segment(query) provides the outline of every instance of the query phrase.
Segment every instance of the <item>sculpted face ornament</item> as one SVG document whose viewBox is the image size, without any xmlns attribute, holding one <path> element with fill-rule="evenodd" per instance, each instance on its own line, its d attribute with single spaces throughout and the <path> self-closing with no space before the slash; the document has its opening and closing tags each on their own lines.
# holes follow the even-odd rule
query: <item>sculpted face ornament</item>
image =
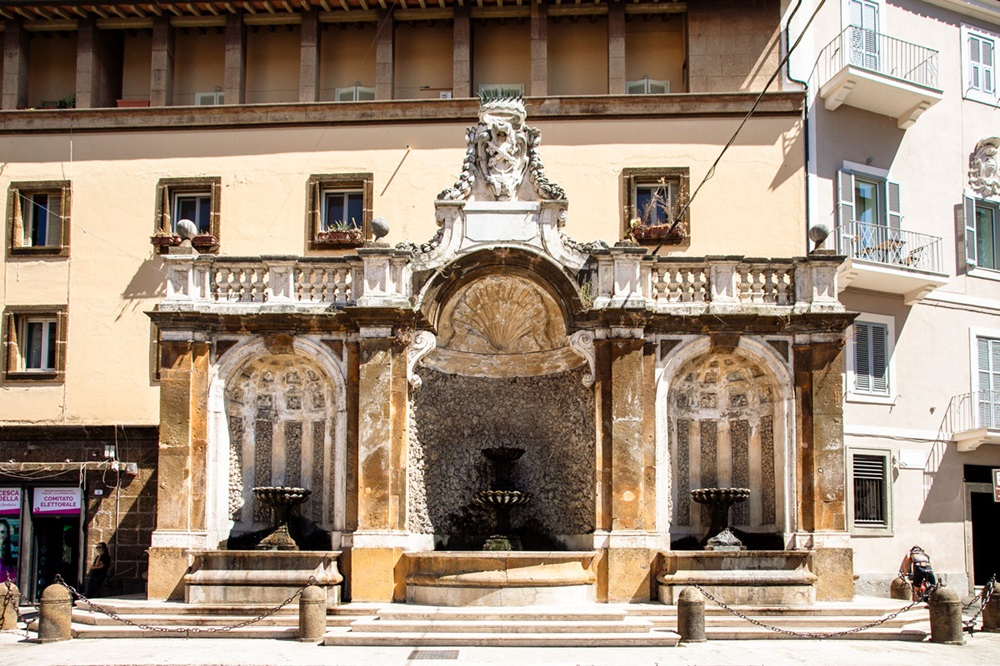
<svg viewBox="0 0 1000 666">
<path fill-rule="evenodd" d="M 969 159 L 970 170 L 969 175 L 969 182 L 970 188 L 983 198 L 1000 196 L 1000 169 L 997 156 L 1000 145 L 1000 137 L 991 137 L 979 141 Z"/>
<path fill-rule="evenodd" d="M 565 199 L 565 193 L 559 186 L 549 183 L 544 174 L 544 168 L 537 150 L 540 140 L 540 131 L 525 125 L 526 112 L 523 98 L 507 96 L 488 92 L 480 97 L 479 124 L 467 129 L 466 136 L 468 146 L 462 172 L 455 185 L 439 194 L 439 200 L 452 201 L 467 199 L 476 191 L 476 196 L 490 196 L 497 201 L 517 200 L 520 188 L 527 174 L 538 198 L 546 200 Z M 482 190 L 476 190 L 476 183 L 481 183 Z"/>
</svg>

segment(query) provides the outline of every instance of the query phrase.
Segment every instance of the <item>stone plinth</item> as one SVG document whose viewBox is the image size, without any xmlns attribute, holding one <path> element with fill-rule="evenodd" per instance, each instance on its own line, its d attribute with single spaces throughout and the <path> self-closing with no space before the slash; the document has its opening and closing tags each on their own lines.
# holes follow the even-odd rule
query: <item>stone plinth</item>
<svg viewBox="0 0 1000 666">
<path fill-rule="evenodd" d="M 695 582 L 718 600 L 728 604 L 778 605 L 810 605 L 816 602 L 815 584 L 818 577 L 812 571 L 813 551 L 751 551 L 729 552 L 707 551 L 661 551 L 662 572 L 657 578 L 660 602 L 667 604 L 675 604 L 680 591 Z"/>
<path fill-rule="evenodd" d="M 422 553 L 408 553 L 404 555 L 409 572 L 406 579 L 408 603 L 448 606 L 480 606 L 575 605 L 594 602 L 596 577 L 592 566 L 597 555 L 594 551 L 570 552 L 498 552 L 443 551 Z"/>
<path fill-rule="evenodd" d="M 338 567 L 339 551 L 234 551 L 205 550 L 191 552 L 193 563 L 189 572 L 185 577 L 185 602 L 190 603 L 223 604 L 280 604 L 300 588 L 308 584 L 310 577 L 315 577 L 315 585 L 325 590 L 327 608 L 340 604 L 342 576 Z"/>
</svg>

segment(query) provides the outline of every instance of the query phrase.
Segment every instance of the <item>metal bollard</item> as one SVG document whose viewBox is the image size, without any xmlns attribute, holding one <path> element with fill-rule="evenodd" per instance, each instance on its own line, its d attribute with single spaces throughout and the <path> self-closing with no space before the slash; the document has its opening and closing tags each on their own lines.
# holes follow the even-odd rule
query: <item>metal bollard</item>
<svg viewBox="0 0 1000 666">
<path fill-rule="evenodd" d="M 38 640 L 43 643 L 67 640 L 71 638 L 71 624 L 72 598 L 69 591 L 61 584 L 56 583 L 48 586 L 42 593 L 39 605 Z"/>
<path fill-rule="evenodd" d="M 678 631 L 682 642 L 705 642 L 705 596 L 695 588 L 687 587 L 682 590 L 678 597 Z"/>
<path fill-rule="evenodd" d="M 18 616 L 17 613 L 20 596 L 19 589 L 12 583 L 0 584 L 0 608 L 2 608 L 2 615 L 0 615 L 0 631 L 14 631 L 18 630 L 17 623 Z"/>
<path fill-rule="evenodd" d="M 322 642 L 326 629 L 326 594 L 323 588 L 311 584 L 302 591 L 299 601 L 299 622 L 298 641 L 303 642 L 310 642 L 317 643 Z"/>
<path fill-rule="evenodd" d="M 999 592 L 995 583 L 992 593 L 983 610 L 982 616 L 983 620 L 982 630 L 988 632 L 992 632 L 996 633 L 1000 632 L 1000 590 Z"/>
<path fill-rule="evenodd" d="M 950 588 L 938 587 L 931 595 L 929 604 L 930 608 L 931 642 L 960 645 L 965 643 L 963 634 L 962 611 L 962 605 L 957 593 Z"/>
</svg>

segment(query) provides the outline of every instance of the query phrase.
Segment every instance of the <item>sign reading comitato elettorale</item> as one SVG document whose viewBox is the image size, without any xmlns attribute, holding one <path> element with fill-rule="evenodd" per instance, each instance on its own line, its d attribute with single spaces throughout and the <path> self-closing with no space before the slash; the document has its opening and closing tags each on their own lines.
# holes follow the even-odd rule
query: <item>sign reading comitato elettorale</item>
<svg viewBox="0 0 1000 666">
<path fill-rule="evenodd" d="M 0 516 L 20 516 L 21 488 L 0 488 Z"/>
<path fill-rule="evenodd" d="M 33 495 L 32 511 L 33 515 L 76 515 L 80 513 L 81 507 L 81 494 L 79 488 L 35 488 Z"/>
</svg>

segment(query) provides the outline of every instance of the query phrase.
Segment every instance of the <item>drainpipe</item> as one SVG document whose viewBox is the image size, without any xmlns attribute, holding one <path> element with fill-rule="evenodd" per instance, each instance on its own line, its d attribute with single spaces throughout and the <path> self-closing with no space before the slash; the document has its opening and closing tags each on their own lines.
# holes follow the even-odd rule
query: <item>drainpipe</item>
<svg viewBox="0 0 1000 666">
<path fill-rule="evenodd" d="M 805 158 L 804 166 L 805 172 L 805 184 L 804 202 L 806 214 L 806 246 L 808 255 L 811 242 L 808 235 L 811 224 L 811 208 L 810 167 L 811 147 L 809 131 L 809 86 L 808 81 L 794 78 L 791 74 L 791 57 L 786 63 L 786 76 L 789 81 L 801 85 L 806 92 L 805 105 L 803 111 L 803 131 Z M 784 32 L 785 36 L 785 49 L 789 49 L 791 44 L 790 33 L 790 25 L 803 0 L 799 0 L 789 16 Z"/>
</svg>

